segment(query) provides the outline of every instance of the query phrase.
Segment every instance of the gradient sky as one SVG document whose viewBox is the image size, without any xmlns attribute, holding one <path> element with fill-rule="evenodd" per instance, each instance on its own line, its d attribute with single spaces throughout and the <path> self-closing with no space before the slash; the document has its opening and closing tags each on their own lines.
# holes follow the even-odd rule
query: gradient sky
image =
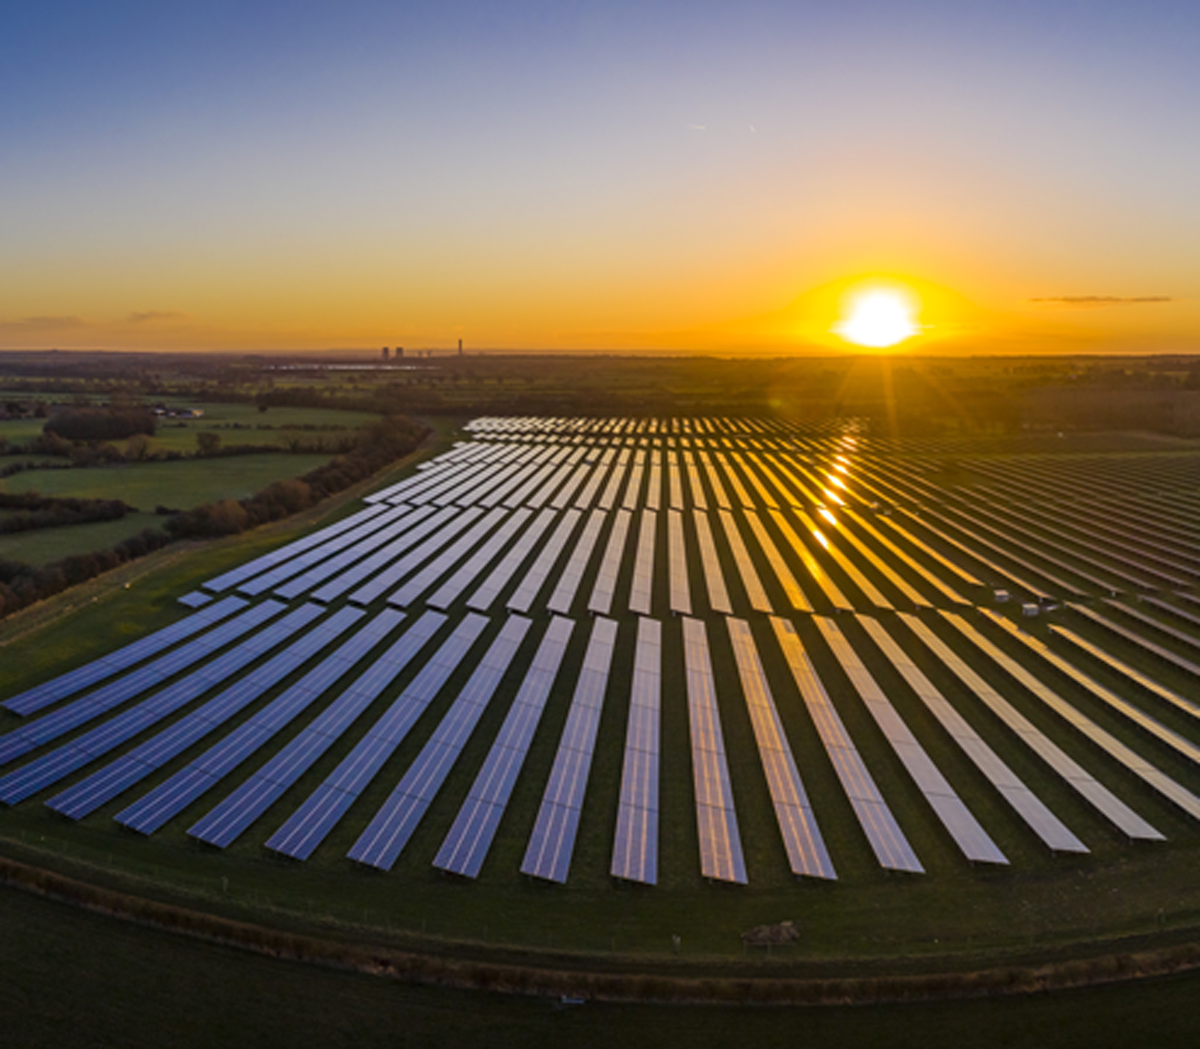
<svg viewBox="0 0 1200 1049">
<path fill-rule="evenodd" d="M 937 352 L 1200 352 L 1200 5 L 1194 0 L 960 0 L 789 2 L 370 2 L 79 2 L 8 0 L 0 43 L 0 348 L 272 348 L 369 347 L 568 348 L 828 351 L 819 303 L 852 276 L 885 272 L 946 290 L 914 346 Z"/>
</svg>

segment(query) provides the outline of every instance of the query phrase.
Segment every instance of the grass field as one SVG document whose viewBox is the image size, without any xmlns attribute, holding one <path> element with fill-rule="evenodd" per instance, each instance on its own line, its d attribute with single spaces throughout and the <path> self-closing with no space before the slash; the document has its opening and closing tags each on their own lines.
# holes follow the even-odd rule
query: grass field
<svg viewBox="0 0 1200 1049">
<path fill-rule="evenodd" d="M 368 413 L 330 409 L 275 407 L 261 413 L 253 403 L 199 403 L 181 398 L 164 398 L 163 402 L 171 408 L 198 408 L 204 411 L 203 417 L 186 420 L 161 418 L 149 447 L 150 454 L 173 451 L 189 454 L 196 450 L 198 433 L 209 431 L 219 434 L 224 445 L 248 444 L 289 446 L 289 442 L 298 438 L 306 441 L 335 440 L 359 428 L 377 417 Z M 23 444 L 41 435 L 46 419 L 24 419 L 0 420 L 0 436 L 12 444 Z M 119 450 L 126 447 L 126 440 L 112 442 Z M 0 467 L 6 461 L 0 457 Z"/>
<path fill-rule="evenodd" d="M 57 561 L 65 557 L 109 548 L 145 529 L 161 527 L 164 518 L 153 513 L 141 512 L 128 514 L 120 520 L 29 531 L 0 536 L 0 555 L 7 559 L 40 566 Z"/>
<path fill-rule="evenodd" d="M 388 980 L 279 961 L 122 922 L 0 887 L 0 999 L 7 1047 L 146 1045 L 210 1047 L 214 1045 L 392 1047 L 501 1049 L 551 1047 L 722 1047 L 742 1043 L 765 1049 L 803 1045 L 869 1046 L 884 1049 L 990 1049 L 1035 1045 L 1042 1049 L 1107 1049 L 1137 1043 L 1170 1049 L 1195 1045 L 1200 1029 L 1194 1002 L 1200 990 L 1200 974 L 1048 995 L 906 1005 L 812 1008 L 678 1007 L 592 1003 L 566 1008 L 551 1000 L 408 986 Z"/>
<path fill-rule="evenodd" d="M 329 460 L 326 455 L 293 455 L 281 453 L 180 461 L 141 463 L 95 469 L 27 470 L 1 481 L 2 490 L 12 492 L 36 491 L 46 496 L 120 499 L 144 511 L 153 511 L 159 504 L 175 509 L 186 509 L 225 498 L 240 499 L 249 497 L 276 480 L 300 476 Z"/>
</svg>

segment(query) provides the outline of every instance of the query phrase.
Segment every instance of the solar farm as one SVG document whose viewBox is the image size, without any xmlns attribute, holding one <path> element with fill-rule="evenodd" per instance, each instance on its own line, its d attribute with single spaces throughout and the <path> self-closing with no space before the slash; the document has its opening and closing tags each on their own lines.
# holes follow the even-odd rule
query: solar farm
<svg viewBox="0 0 1200 1049">
<path fill-rule="evenodd" d="M 776 908 L 820 908 L 832 886 L 886 886 L 929 907 L 943 884 L 978 883 L 1000 909 L 1027 879 L 1088 877 L 1089 866 L 1189 862 L 1200 836 L 1200 458 L 1190 454 L 997 454 L 988 439 L 886 441 L 844 424 L 807 425 L 770 419 L 476 418 L 455 445 L 329 525 L 220 573 L 179 597 L 175 620 L 68 672 L 8 696 L 0 752 L 0 803 L 53 813 L 57 835 L 100 824 L 152 853 L 156 839 L 185 840 L 198 857 L 232 853 L 296 880 L 382 874 L 381 894 L 438 879 L 462 892 L 533 894 L 522 906 L 570 906 L 572 886 L 585 886 L 597 915 L 630 895 L 648 910 L 688 887 L 734 886 L 739 921 L 763 890 Z"/>
</svg>

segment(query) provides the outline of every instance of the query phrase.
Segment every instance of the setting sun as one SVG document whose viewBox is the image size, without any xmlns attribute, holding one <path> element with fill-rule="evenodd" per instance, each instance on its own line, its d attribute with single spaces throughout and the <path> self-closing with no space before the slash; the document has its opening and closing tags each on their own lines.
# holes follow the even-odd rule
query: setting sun
<svg viewBox="0 0 1200 1049">
<path fill-rule="evenodd" d="M 917 334 L 919 329 L 913 318 L 914 308 L 906 295 L 890 290 L 872 290 L 859 293 L 849 300 L 848 311 L 832 330 L 848 341 L 864 347 L 883 348 L 893 346 Z"/>
</svg>

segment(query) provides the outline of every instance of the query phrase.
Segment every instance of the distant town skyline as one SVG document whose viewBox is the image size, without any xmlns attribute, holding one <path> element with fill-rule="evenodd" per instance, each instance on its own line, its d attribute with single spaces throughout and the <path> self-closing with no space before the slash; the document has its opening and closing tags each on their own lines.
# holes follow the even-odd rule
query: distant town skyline
<svg viewBox="0 0 1200 1049">
<path fill-rule="evenodd" d="M 1200 6 L 1180 0 L 1139 7 L 1126 0 L 847 1 L 836 5 L 649 2 L 565 5 L 546 2 L 225 2 L 169 7 L 131 0 L 99 5 L 66 0 L 8 11 L 1 40 L 0 349 L 263 350 L 398 346 L 447 350 L 550 350 L 826 353 L 847 347 L 842 303 L 858 288 L 890 283 L 913 297 L 918 332 L 893 350 L 929 353 L 1200 353 L 1200 240 L 1197 40 Z"/>
</svg>

